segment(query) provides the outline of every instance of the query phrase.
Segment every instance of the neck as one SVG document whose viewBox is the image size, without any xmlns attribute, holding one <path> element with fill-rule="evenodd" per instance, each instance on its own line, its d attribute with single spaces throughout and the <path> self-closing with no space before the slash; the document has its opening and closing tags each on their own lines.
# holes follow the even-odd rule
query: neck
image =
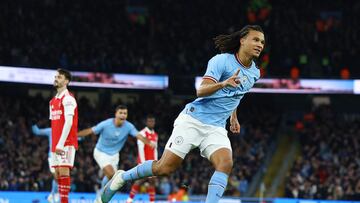
<svg viewBox="0 0 360 203">
<path fill-rule="evenodd" d="M 114 122 L 115 126 L 119 127 L 120 126 L 123 124 L 119 119 L 115 119 Z"/>
<path fill-rule="evenodd" d="M 66 90 L 66 86 L 59 88 L 57 88 L 57 94 L 59 94 L 65 90 Z"/>
<path fill-rule="evenodd" d="M 236 56 L 240 63 L 247 68 L 249 68 L 251 65 L 253 58 L 249 56 L 243 52 L 242 52 L 239 50 L 236 54 Z"/>
</svg>

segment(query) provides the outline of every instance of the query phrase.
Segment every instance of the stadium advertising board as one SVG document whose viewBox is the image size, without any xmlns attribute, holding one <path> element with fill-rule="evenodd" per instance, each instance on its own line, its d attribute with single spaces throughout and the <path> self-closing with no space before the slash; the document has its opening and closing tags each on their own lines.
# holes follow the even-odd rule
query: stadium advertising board
<svg viewBox="0 0 360 203">
<path fill-rule="evenodd" d="M 69 86 L 88 87 L 110 88 L 133 89 L 148 89 L 159 90 L 168 88 L 168 76 L 158 75 L 144 75 L 126 74 L 110 73 L 88 72 L 71 72 L 73 78 Z M 14 67 L 0 66 L 0 81 L 7 82 L 24 83 L 33 84 L 52 85 L 56 71 L 56 70 L 41 69 L 33 68 L 26 68 Z"/>
</svg>

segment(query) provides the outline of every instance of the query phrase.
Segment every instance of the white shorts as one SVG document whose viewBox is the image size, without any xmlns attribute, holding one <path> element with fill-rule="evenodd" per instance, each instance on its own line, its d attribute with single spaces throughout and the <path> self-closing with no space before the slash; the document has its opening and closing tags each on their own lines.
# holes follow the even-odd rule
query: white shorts
<svg viewBox="0 0 360 203">
<path fill-rule="evenodd" d="M 52 161 L 52 157 L 50 154 L 50 157 L 48 159 L 49 168 L 50 172 L 54 174 L 55 172 L 55 167 L 54 169 Z"/>
<path fill-rule="evenodd" d="M 118 169 L 119 157 L 119 153 L 117 153 L 113 155 L 109 155 L 101 151 L 96 148 L 95 149 L 93 153 L 93 156 L 98 165 L 99 165 L 100 169 L 102 169 L 106 166 L 111 164 L 115 171 Z"/>
<path fill-rule="evenodd" d="M 175 121 L 173 131 L 166 145 L 165 149 L 169 150 L 177 155 L 183 159 L 185 158 L 186 154 L 188 154 L 190 150 L 199 147 L 201 155 L 209 160 L 212 153 L 221 148 L 229 148 L 232 152 L 231 144 L 229 139 L 227 135 L 227 130 L 221 127 L 214 126 L 205 124 L 187 114 L 181 113 Z"/>
<path fill-rule="evenodd" d="M 76 151 L 74 146 L 65 146 L 64 149 L 65 153 L 61 155 L 56 154 L 55 152 L 51 152 L 51 166 L 52 168 L 61 167 L 70 167 L 72 168 L 74 164 L 75 154 Z"/>
</svg>

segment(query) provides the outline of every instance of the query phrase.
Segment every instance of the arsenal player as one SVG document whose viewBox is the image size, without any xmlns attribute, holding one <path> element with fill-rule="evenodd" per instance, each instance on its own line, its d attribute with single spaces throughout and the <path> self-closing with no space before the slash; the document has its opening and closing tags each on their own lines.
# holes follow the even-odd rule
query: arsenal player
<svg viewBox="0 0 360 203">
<path fill-rule="evenodd" d="M 58 179 L 58 185 L 61 203 L 68 203 L 68 195 L 70 191 L 70 171 L 73 166 L 75 157 L 75 152 L 78 146 L 77 134 L 78 120 L 78 113 L 77 104 L 73 94 L 68 91 L 67 87 L 71 80 L 71 75 L 69 71 L 62 69 L 58 69 L 55 76 L 54 85 L 57 91 L 57 93 L 50 102 L 50 115 L 52 135 L 52 144 L 51 148 L 52 158 L 52 165 L 55 169 L 56 176 Z"/>
<path fill-rule="evenodd" d="M 154 143 L 156 147 L 154 148 L 151 147 L 138 140 L 137 142 L 138 148 L 138 157 L 137 161 L 139 165 L 147 160 L 157 160 L 158 158 L 157 146 L 158 140 L 158 136 L 154 129 L 156 121 L 154 116 L 150 115 L 148 115 L 146 119 L 146 127 L 140 131 L 140 133 L 143 137 L 147 138 L 150 142 Z M 147 187 L 147 191 L 149 195 L 150 203 L 154 203 L 155 199 L 155 190 L 154 183 L 153 179 L 149 178 L 146 180 L 137 180 L 132 186 L 130 194 L 126 202 L 127 203 L 132 203 L 135 195 L 139 192 L 140 186 L 142 184 L 146 182 L 147 181 L 149 182 L 149 186 Z"/>
</svg>

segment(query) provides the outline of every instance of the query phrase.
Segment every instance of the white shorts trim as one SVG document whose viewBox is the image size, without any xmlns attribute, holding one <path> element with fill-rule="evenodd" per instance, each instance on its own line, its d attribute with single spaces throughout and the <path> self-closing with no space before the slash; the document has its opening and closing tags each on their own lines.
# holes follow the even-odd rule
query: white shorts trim
<svg viewBox="0 0 360 203">
<path fill-rule="evenodd" d="M 119 157 L 119 153 L 117 153 L 113 155 L 109 155 L 101 151 L 96 148 L 95 147 L 93 154 L 93 156 L 98 165 L 99 165 L 100 169 L 102 169 L 106 166 L 111 164 L 115 171 L 118 169 Z"/>
<path fill-rule="evenodd" d="M 74 163 L 75 155 L 76 151 L 74 146 L 65 146 L 64 149 L 65 153 L 61 155 L 56 154 L 55 152 L 51 152 L 51 167 L 53 168 L 66 166 L 64 167 L 73 167 Z"/>
<path fill-rule="evenodd" d="M 175 121 L 173 131 L 166 145 L 165 149 L 169 150 L 177 155 L 183 159 L 184 159 L 186 155 L 191 150 L 198 147 L 200 150 L 201 155 L 209 160 L 212 153 L 221 148 L 226 148 L 232 150 L 230 141 L 227 135 L 227 130 L 221 127 L 210 125 L 205 124 L 187 114 L 181 113 Z"/>
</svg>

